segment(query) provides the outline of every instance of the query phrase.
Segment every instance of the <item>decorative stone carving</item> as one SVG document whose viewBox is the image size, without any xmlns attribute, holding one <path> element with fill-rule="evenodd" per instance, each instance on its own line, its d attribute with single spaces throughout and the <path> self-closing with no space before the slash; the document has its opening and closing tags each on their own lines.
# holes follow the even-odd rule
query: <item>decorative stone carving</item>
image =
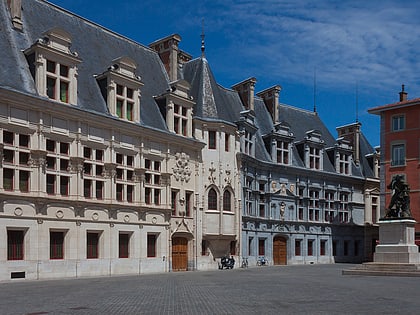
<svg viewBox="0 0 420 315">
<path fill-rule="evenodd" d="M 83 176 L 84 160 L 84 158 L 76 157 L 70 157 L 70 162 L 68 167 L 68 171 L 72 173 L 78 173 L 82 176 Z"/>
<path fill-rule="evenodd" d="M 215 183 L 216 179 L 216 167 L 215 169 L 214 164 L 215 163 L 211 162 L 211 165 L 209 169 L 209 173 L 210 173 L 208 178 L 211 183 Z"/>
<path fill-rule="evenodd" d="M 116 169 L 117 165 L 114 163 L 105 163 L 104 166 L 104 171 L 103 176 L 104 178 L 108 178 L 115 179 L 116 175 Z"/>
<path fill-rule="evenodd" d="M 22 216 L 23 212 L 23 210 L 19 207 L 18 207 L 14 210 L 14 214 L 17 216 Z"/>
<path fill-rule="evenodd" d="M 145 172 L 146 170 L 142 168 L 136 168 L 134 171 L 133 180 L 137 182 L 144 182 L 145 178 Z"/>
<path fill-rule="evenodd" d="M 35 168 L 37 167 L 41 167 L 43 173 L 45 174 L 46 168 L 46 159 L 47 153 L 46 151 L 38 150 L 31 150 L 30 155 L 30 157 L 28 163 L 30 166 Z"/>
<path fill-rule="evenodd" d="M 232 181 L 231 174 L 232 176 L 232 172 L 229 166 L 229 165 L 228 163 L 226 167 L 227 169 L 225 171 L 225 178 L 224 180 L 226 184 L 227 185 L 231 186 Z"/>
<path fill-rule="evenodd" d="M 173 168 L 173 174 L 176 180 L 179 181 L 184 182 L 182 181 L 188 182 L 190 179 L 192 171 L 191 170 L 188 164 L 189 164 L 189 155 L 188 155 L 184 153 L 176 153 L 175 156 L 176 160 L 176 164 Z"/>
</svg>

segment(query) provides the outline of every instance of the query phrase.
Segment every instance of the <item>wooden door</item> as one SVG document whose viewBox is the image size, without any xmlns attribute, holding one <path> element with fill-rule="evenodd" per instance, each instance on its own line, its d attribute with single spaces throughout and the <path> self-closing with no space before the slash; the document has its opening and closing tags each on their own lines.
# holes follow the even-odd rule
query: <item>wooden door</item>
<svg viewBox="0 0 420 315">
<path fill-rule="evenodd" d="M 185 271 L 187 270 L 188 258 L 188 241 L 186 238 L 178 237 L 177 237 L 172 239 L 172 270 L 175 271 Z"/>
<path fill-rule="evenodd" d="M 287 241 L 284 237 L 280 237 L 278 236 L 274 238 L 273 243 L 273 264 L 276 265 L 286 265 L 287 263 Z"/>
</svg>

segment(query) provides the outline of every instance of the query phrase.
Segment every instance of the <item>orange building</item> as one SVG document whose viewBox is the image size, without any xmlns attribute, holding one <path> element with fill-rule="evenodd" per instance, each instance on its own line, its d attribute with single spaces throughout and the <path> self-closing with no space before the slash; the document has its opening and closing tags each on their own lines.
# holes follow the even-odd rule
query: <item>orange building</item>
<svg viewBox="0 0 420 315">
<path fill-rule="evenodd" d="M 381 198 L 381 216 L 383 216 L 386 208 L 389 204 L 392 192 L 387 186 L 395 175 L 403 175 L 410 187 L 410 207 L 412 215 L 417 222 L 420 222 L 420 120 L 420 98 L 409 100 L 407 98 L 407 94 L 404 90 L 404 85 L 402 85 L 402 91 L 399 93 L 400 97 L 399 102 L 373 108 L 368 111 L 369 113 L 379 115 L 381 119 L 380 127 L 381 147 L 381 192 L 385 198 Z M 420 243 L 420 223 L 416 223 L 416 244 Z"/>
</svg>

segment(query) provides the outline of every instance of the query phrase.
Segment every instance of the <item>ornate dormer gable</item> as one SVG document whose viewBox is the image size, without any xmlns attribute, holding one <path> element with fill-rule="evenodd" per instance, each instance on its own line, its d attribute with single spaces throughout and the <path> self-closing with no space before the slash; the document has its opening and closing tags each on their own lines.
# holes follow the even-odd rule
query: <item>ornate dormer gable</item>
<svg viewBox="0 0 420 315">
<path fill-rule="evenodd" d="M 140 90 L 143 84 L 140 77 L 136 75 L 137 64 L 130 58 L 128 57 L 120 57 L 112 61 L 112 65 L 105 72 L 100 75 L 96 76 L 97 81 L 100 87 L 103 96 L 107 104 L 110 113 L 115 116 L 128 121 L 136 122 L 136 123 L 140 122 L 140 102 L 141 92 Z"/>
<path fill-rule="evenodd" d="M 299 153 L 304 163 L 305 167 L 312 169 L 319 170 L 323 170 L 323 160 L 324 148 L 325 144 L 320 131 L 316 130 L 311 130 L 306 132 L 305 138 L 296 145 Z"/>
<path fill-rule="evenodd" d="M 336 172 L 341 174 L 350 175 L 352 174 L 352 167 L 351 169 L 352 161 L 352 157 L 353 149 L 351 145 L 350 141 L 343 137 L 339 137 L 336 141 L 334 148 L 327 149 L 330 157 L 331 162 L 335 165 Z"/>
<path fill-rule="evenodd" d="M 278 164 L 289 165 L 292 163 L 292 156 L 291 152 L 293 143 L 294 136 L 290 129 L 290 125 L 283 121 L 282 122 L 275 124 L 273 129 L 271 133 L 263 137 L 267 149 L 271 156 L 273 162 Z"/>
<path fill-rule="evenodd" d="M 192 137 L 193 130 L 192 129 L 192 124 L 193 108 L 195 103 L 190 95 L 190 84 L 184 80 L 179 80 L 170 84 L 170 88 L 167 93 L 166 93 L 155 98 L 159 106 L 160 110 L 166 121 L 169 131 L 173 132 L 180 135 L 188 137 Z"/>
<path fill-rule="evenodd" d="M 59 28 L 55 28 L 45 33 L 42 38 L 38 39 L 31 47 L 24 52 L 28 62 L 31 73 L 35 81 L 35 85 L 39 95 L 47 97 L 60 102 L 72 104 L 77 104 L 77 67 L 81 60 L 76 52 L 70 51 L 71 43 L 71 35 L 67 32 Z"/>
<path fill-rule="evenodd" d="M 240 112 L 240 120 L 235 123 L 237 123 L 241 138 L 240 139 L 241 148 L 241 152 L 247 154 L 251 156 L 255 156 L 255 135 L 258 128 L 256 127 L 254 122 L 255 120 L 255 115 L 253 110 L 248 110 Z"/>
<path fill-rule="evenodd" d="M 379 178 L 380 170 L 380 147 L 375 147 L 375 151 L 373 153 L 367 154 L 365 156 L 369 164 L 373 171 L 373 175 L 375 178 Z"/>
</svg>

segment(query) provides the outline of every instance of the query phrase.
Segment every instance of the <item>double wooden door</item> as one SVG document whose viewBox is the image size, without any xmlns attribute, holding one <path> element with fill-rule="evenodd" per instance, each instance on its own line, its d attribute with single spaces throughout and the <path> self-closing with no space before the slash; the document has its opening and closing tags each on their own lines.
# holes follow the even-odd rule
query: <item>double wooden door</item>
<svg viewBox="0 0 420 315">
<path fill-rule="evenodd" d="M 188 240 L 185 238 L 181 237 L 177 237 L 172 239 L 172 270 L 175 271 L 185 271 L 187 270 L 188 262 Z"/>
<path fill-rule="evenodd" d="M 273 264 L 276 265 L 286 265 L 287 263 L 287 239 L 283 237 L 278 236 L 273 239 Z"/>
</svg>

